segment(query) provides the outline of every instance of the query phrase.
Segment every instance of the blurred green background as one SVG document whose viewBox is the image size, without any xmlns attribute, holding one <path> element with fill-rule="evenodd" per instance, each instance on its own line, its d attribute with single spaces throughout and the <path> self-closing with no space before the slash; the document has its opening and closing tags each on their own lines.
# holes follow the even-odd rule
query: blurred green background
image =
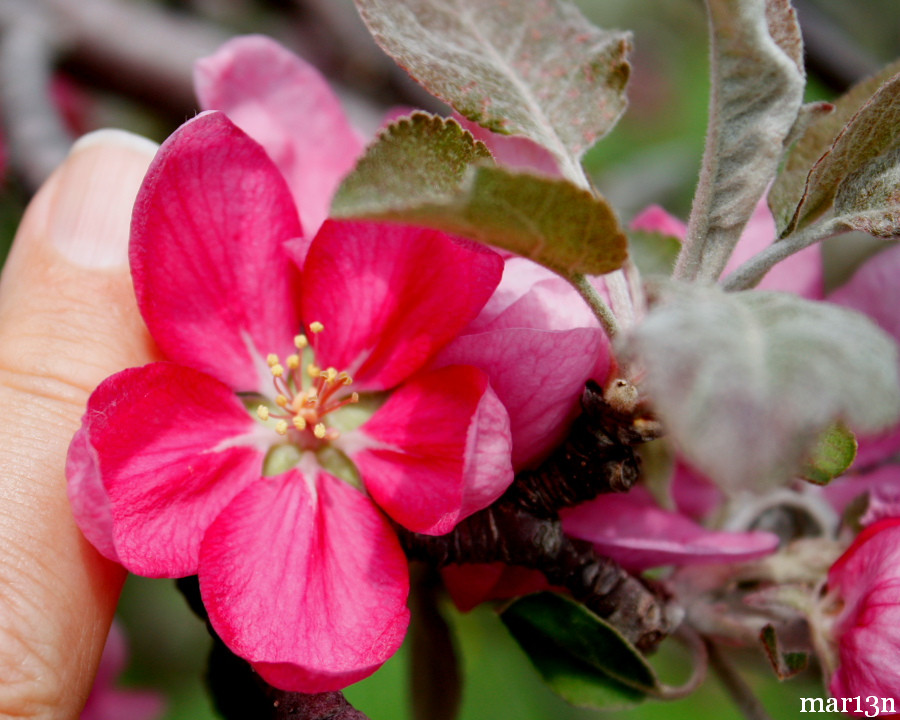
<svg viewBox="0 0 900 720">
<path fill-rule="evenodd" d="M 129 25 L 112 28 L 90 48 L 73 44 L 50 47 L 49 67 L 64 86 L 66 123 L 72 134 L 103 126 L 123 127 L 161 140 L 194 111 L 189 98 L 189 60 L 213 39 L 244 32 L 266 32 L 295 48 L 341 85 L 360 126 L 371 132 L 386 107 L 427 103 L 427 99 L 385 61 L 363 33 L 349 0 L 171 0 L 154 4 L 137 0 L 105 0 L 99 5 L 119 7 L 123 19 L 145 4 L 191 26 L 160 48 L 145 69 L 115 64 L 115 34 L 133 32 Z M 627 220 L 649 203 L 659 203 L 684 218 L 688 212 L 703 147 L 708 99 L 706 18 L 699 0 L 584 0 L 578 4 L 600 26 L 634 31 L 634 49 L 629 111 L 617 127 L 589 153 L 586 163 L 599 188 Z M 191 613 L 171 581 L 129 578 L 120 610 L 134 652 L 125 683 L 158 689 L 168 697 L 167 720 L 202 720 L 215 717 L 201 681 L 210 640 L 202 623 Z M 570 708 L 548 691 L 488 607 L 466 615 L 451 614 L 465 675 L 462 720 L 563 720 L 596 717 L 596 713 Z M 863 4 L 840 0 L 806 0 L 797 6 L 809 38 L 811 76 L 808 99 L 827 99 L 865 72 L 897 57 L 900 34 L 900 10 L 896 0 L 867 0 Z M 406 701 L 407 653 L 405 648 L 371 678 L 347 690 L 347 697 L 374 720 L 402 720 L 409 717 Z M 773 718 L 795 718 L 803 696 L 821 696 L 822 686 L 814 669 L 783 685 L 776 682 L 759 652 L 746 652 L 741 659 Z M 27 171 L 36 149 L 16 146 L 13 134 L 7 129 L 7 167 L 0 202 L 0 253 L 5 252 L 22 211 L 37 182 Z M 740 717 L 714 678 L 688 699 L 669 703 L 648 702 L 636 709 L 606 716 L 647 719 L 713 717 L 724 720 Z M 677 681 L 683 663 L 678 652 L 667 651 L 659 661 L 663 678 Z M 66 0 L 27 0 L 21 7 L 50 15 L 66 12 Z M 7 128 L 26 109 L 10 106 L 14 98 L 0 90 Z M 75 17 L 94 1 L 70 0 L 69 7 Z M 0 13 L 0 22 L 12 28 L 10 17 Z M 177 45 L 184 36 L 189 47 Z"/>
</svg>

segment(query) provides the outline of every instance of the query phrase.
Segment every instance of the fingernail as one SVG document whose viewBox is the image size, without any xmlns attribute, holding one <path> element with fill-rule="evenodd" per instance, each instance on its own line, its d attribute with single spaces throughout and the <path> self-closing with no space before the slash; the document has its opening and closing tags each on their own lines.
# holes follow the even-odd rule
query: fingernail
<svg viewBox="0 0 900 720">
<path fill-rule="evenodd" d="M 48 228 L 49 237 L 55 248 L 72 263 L 91 269 L 111 268 L 127 264 L 131 212 L 139 187 L 158 148 L 156 143 L 137 135 L 120 130 L 104 129 L 85 135 L 74 144 L 67 158 L 56 173 L 54 190 L 49 209 Z"/>
</svg>

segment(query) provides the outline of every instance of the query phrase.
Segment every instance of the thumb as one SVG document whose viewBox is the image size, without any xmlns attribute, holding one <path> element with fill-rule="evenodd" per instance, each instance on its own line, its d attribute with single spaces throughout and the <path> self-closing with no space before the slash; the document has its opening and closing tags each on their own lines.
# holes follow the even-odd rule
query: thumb
<svg viewBox="0 0 900 720">
<path fill-rule="evenodd" d="M 153 346 L 136 308 L 127 262 L 130 213 L 139 186 L 157 146 L 149 141 L 117 130 L 95 132 L 76 143 L 66 161 L 46 182 L 26 211 L 0 282 L 0 426 L 0 715 L 35 718 L 77 718 L 89 691 L 124 576 L 122 569 L 103 558 L 86 542 L 73 520 L 66 496 L 64 469 L 68 444 L 78 426 L 89 393 L 105 377 L 128 366 L 140 365 L 153 358 Z"/>
</svg>

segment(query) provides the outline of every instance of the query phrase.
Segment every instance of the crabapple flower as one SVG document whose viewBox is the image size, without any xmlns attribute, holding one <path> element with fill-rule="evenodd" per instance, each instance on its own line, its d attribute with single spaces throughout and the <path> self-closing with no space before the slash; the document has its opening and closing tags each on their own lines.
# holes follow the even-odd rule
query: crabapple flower
<svg viewBox="0 0 900 720">
<path fill-rule="evenodd" d="M 610 365 L 609 344 L 593 314 L 567 281 L 524 258 L 507 257 L 501 282 L 478 316 L 434 359 L 433 368 L 459 363 L 478 367 L 488 375 L 492 387 L 510 414 L 514 464 L 517 469 L 539 462 L 564 436 L 568 425 L 578 411 L 578 404 L 586 379 L 604 380 Z M 288 181 L 306 231 L 314 231 L 327 215 L 330 201 L 341 179 L 353 166 L 364 147 L 359 133 L 353 128 L 326 82 L 313 67 L 268 37 L 253 35 L 231 39 L 212 55 L 197 62 L 194 74 L 196 92 L 204 109 L 222 111 L 247 134 L 262 145 Z M 487 144 L 499 163 L 554 175 L 556 166 L 548 152 L 526 138 L 500 136 L 457 116 L 463 126 Z M 304 253 L 299 241 L 296 254 Z"/>
<path fill-rule="evenodd" d="M 312 694 L 338 689 L 369 675 L 399 647 L 407 627 L 408 568 L 391 521 L 418 533 L 442 534 L 501 495 L 513 478 L 508 415 L 482 370 L 464 363 L 430 367 L 437 354 L 478 315 L 500 280 L 504 261 L 489 249 L 438 232 L 398 225 L 325 221 L 312 240 L 305 239 L 290 190 L 264 149 L 220 113 L 210 112 L 189 121 L 161 146 L 139 193 L 134 210 L 130 258 L 139 309 L 165 360 L 112 375 L 94 391 L 68 456 L 69 493 L 78 524 L 99 550 L 135 573 L 159 578 L 198 574 L 201 594 L 213 627 L 228 646 L 273 686 Z"/>
<path fill-rule="evenodd" d="M 832 627 L 832 641 L 837 644 L 838 663 L 829 682 L 829 692 L 837 699 L 857 696 L 900 699 L 900 665 L 896 662 L 900 649 L 900 517 L 879 520 L 862 531 L 848 549 L 831 567 L 828 577 L 828 592 L 825 601 L 839 608 Z"/>
<path fill-rule="evenodd" d="M 130 720 L 153 720 L 162 716 L 165 703 L 160 694 L 156 692 L 116 688 L 115 684 L 125 667 L 128 651 L 125 634 L 118 622 L 114 621 L 110 630 L 91 693 L 80 716 L 80 720 L 121 720 L 126 717 Z"/>
</svg>

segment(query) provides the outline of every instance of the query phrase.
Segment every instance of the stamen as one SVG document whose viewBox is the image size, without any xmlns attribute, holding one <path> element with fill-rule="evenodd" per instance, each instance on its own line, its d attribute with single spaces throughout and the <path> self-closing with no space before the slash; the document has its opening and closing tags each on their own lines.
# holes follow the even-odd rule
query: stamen
<svg viewBox="0 0 900 720">
<path fill-rule="evenodd" d="M 294 344 L 297 349 L 302 350 L 308 347 L 309 343 L 305 335 L 300 334 L 294 337 Z"/>
<path fill-rule="evenodd" d="M 315 321 L 309 324 L 309 328 L 312 333 L 317 334 L 324 330 L 324 326 L 320 321 Z"/>
<path fill-rule="evenodd" d="M 317 423 L 314 428 L 313 432 L 316 438 L 320 439 L 324 439 L 327 433 L 327 429 L 324 423 Z"/>
<path fill-rule="evenodd" d="M 288 423 L 284 420 L 280 420 L 276 425 L 275 429 L 276 433 L 283 436 L 287 434 L 288 428 Z"/>
<path fill-rule="evenodd" d="M 294 426 L 297 430 L 302 431 L 306 429 L 307 425 L 306 420 L 302 417 L 298 415 L 293 418 L 292 422 Z"/>
<path fill-rule="evenodd" d="M 310 378 L 315 379 L 319 377 L 321 373 L 321 369 L 313 363 L 310 363 L 307 367 L 306 371 Z"/>
<path fill-rule="evenodd" d="M 289 402 L 287 397 L 283 394 L 279 394 L 276 398 L 276 404 L 283 408 L 287 408 Z"/>
<path fill-rule="evenodd" d="M 256 412 L 259 419 L 264 421 L 268 420 L 270 415 L 268 407 L 264 405 L 258 405 Z"/>
<path fill-rule="evenodd" d="M 286 357 L 286 363 L 289 369 L 294 370 L 298 369 L 300 365 L 300 358 L 298 354 L 294 354 Z"/>
<path fill-rule="evenodd" d="M 284 369 L 281 364 L 276 362 L 275 364 L 270 366 L 271 373 L 274 377 L 279 378 L 284 375 Z"/>
<path fill-rule="evenodd" d="M 266 359 L 267 363 L 270 368 L 274 366 L 279 363 L 279 358 L 277 354 L 272 353 L 268 354 Z"/>
</svg>

